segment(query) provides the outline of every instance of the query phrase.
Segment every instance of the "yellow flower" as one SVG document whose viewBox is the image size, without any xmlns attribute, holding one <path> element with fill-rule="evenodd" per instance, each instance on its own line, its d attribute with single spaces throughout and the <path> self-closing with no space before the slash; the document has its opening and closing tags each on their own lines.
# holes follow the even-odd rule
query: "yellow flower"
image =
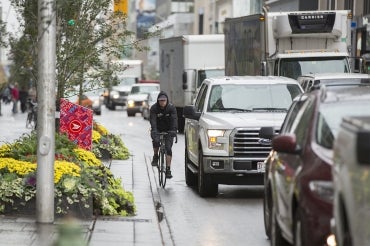
<svg viewBox="0 0 370 246">
<path fill-rule="evenodd" d="M 94 130 L 98 131 L 101 135 L 108 135 L 109 133 L 107 129 L 103 126 L 100 124 L 96 122 L 94 122 Z"/>
<path fill-rule="evenodd" d="M 6 155 L 11 149 L 11 145 L 9 144 L 4 144 L 0 146 L 0 157 L 2 157 L 6 156 Z"/>
<path fill-rule="evenodd" d="M 94 143 L 98 143 L 101 137 L 101 135 L 98 131 L 94 130 L 92 132 L 92 140 Z"/>
<path fill-rule="evenodd" d="M 77 158 L 81 161 L 85 162 L 87 165 L 92 166 L 101 166 L 102 164 L 100 160 L 96 158 L 96 156 L 91 152 L 81 148 L 78 148 L 74 149 L 74 151 L 77 155 Z"/>
<path fill-rule="evenodd" d="M 80 173 L 81 169 L 79 166 L 74 163 L 65 161 L 60 161 L 56 160 L 54 166 L 54 183 L 58 183 L 63 176 L 64 175 L 68 175 L 76 177 L 80 177 Z"/>
<path fill-rule="evenodd" d="M 24 176 L 36 170 L 36 164 L 31 163 L 29 162 L 16 160 L 12 158 L 0 158 L 0 170 L 2 169 L 6 169 L 11 173 L 15 173 L 21 176 Z"/>
</svg>

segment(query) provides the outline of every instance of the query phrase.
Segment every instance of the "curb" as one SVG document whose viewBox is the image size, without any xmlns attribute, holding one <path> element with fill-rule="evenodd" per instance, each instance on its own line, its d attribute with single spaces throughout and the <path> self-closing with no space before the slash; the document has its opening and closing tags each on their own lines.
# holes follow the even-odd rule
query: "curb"
<svg viewBox="0 0 370 246">
<path fill-rule="evenodd" d="M 152 193 L 153 202 L 156 211 L 159 229 L 161 234 L 162 242 L 163 245 L 175 245 L 170 228 L 166 219 L 165 215 L 165 211 L 162 205 L 161 198 L 159 193 L 158 190 L 161 189 L 158 185 L 155 174 L 156 170 L 157 169 L 152 167 L 150 161 L 150 157 L 144 155 L 146 166 L 149 180 L 150 184 L 150 188 Z"/>
</svg>

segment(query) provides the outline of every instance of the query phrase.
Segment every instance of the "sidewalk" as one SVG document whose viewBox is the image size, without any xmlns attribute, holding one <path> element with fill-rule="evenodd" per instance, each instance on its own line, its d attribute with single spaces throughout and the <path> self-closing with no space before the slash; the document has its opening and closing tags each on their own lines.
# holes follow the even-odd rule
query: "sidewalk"
<svg viewBox="0 0 370 246">
<path fill-rule="evenodd" d="M 133 192 L 137 209 L 137 215 L 129 217 L 117 217 L 113 216 L 99 217 L 95 219 L 89 220 L 78 221 L 78 226 L 82 231 L 82 237 L 90 246 L 99 245 L 109 246 L 118 245 L 172 245 L 169 234 L 165 229 L 167 227 L 165 220 L 159 223 L 155 205 L 159 199 L 152 169 L 148 158 L 141 154 L 131 152 L 132 156 L 127 160 L 113 160 L 111 166 L 111 170 L 115 177 L 121 177 L 125 189 Z M 35 217 L 15 217 L 1 215 L 0 218 L 0 245 L 35 246 L 50 246 L 58 237 L 58 231 L 60 227 L 64 222 L 60 219 L 55 219 L 54 224 L 42 224 L 36 223 Z M 13 115 L 8 112 L 8 105 L 3 104 L 2 111 L 3 116 L 0 116 L 0 141 L 11 141 L 17 138 L 24 133 L 30 132 L 25 127 L 26 114 L 19 114 Z M 148 178 L 143 178 L 145 174 Z"/>
</svg>

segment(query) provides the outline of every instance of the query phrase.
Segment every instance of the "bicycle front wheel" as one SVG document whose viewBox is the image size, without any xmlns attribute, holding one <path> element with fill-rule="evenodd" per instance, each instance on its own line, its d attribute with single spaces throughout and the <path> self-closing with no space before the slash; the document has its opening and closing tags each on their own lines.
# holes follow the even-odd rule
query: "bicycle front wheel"
<svg viewBox="0 0 370 246">
<path fill-rule="evenodd" d="M 164 153 L 160 153 L 159 157 L 158 174 L 159 181 L 159 185 L 164 188 L 166 184 L 166 176 L 165 171 L 166 173 L 165 166 L 165 157 Z"/>
</svg>

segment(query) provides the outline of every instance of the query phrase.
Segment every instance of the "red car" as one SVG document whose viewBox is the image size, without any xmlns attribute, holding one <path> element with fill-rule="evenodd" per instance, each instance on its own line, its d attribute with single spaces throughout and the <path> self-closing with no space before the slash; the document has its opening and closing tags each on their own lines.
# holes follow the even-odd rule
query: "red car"
<svg viewBox="0 0 370 246">
<path fill-rule="evenodd" d="M 266 160 L 264 207 L 264 218 L 266 234 L 271 240 L 271 245 L 284 245 L 288 244 L 301 245 L 326 245 L 329 235 L 331 238 L 330 220 L 333 214 L 332 154 L 333 143 L 343 116 L 357 116 L 368 112 L 370 107 L 370 87 L 363 87 L 352 87 L 335 89 L 329 89 L 325 87 L 307 94 L 303 94 L 294 100 L 286 116 L 279 135 L 273 137 L 273 128 L 262 128 L 260 132 L 260 139 L 272 139 L 272 150 Z"/>
</svg>

